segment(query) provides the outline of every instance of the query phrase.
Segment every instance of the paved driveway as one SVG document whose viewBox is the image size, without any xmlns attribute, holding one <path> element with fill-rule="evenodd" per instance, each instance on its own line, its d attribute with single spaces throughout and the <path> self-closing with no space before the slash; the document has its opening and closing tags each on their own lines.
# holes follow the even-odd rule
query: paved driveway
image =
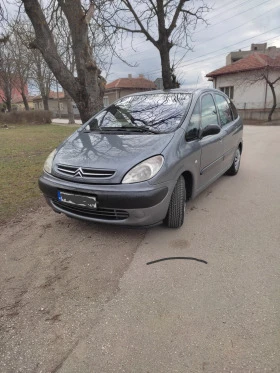
<svg viewBox="0 0 280 373">
<path fill-rule="evenodd" d="M 0 309 L 2 313 L 1 372 L 14 372 L 105 373 L 118 372 L 153 373 L 220 372 L 247 373 L 280 372 L 280 181 L 280 127 L 251 127 L 245 127 L 244 148 L 240 172 L 234 177 L 224 176 L 188 205 L 186 221 L 181 230 L 169 230 L 159 227 L 145 231 L 100 226 L 76 221 L 55 214 L 43 207 L 32 216 L 28 214 L 23 221 L 7 226 L 0 236 L 0 243 L 2 260 L 0 266 L 1 302 Z M 196 258 L 206 262 L 185 259 L 165 261 L 147 265 L 150 261 L 175 256 Z"/>
</svg>

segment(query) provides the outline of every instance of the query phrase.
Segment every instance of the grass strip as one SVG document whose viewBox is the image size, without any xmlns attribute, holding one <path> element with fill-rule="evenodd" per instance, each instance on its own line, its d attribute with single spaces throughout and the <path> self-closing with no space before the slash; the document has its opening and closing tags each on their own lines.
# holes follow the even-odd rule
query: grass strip
<svg viewBox="0 0 280 373">
<path fill-rule="evenodd" d="M 24 209 L 31 207 L 34 202 L 40 197 L 41 193 L 38 187 L 38 178 L 42 172 L 44 162 L 50 152 L 56 147 L 76 129 L 72 127 L 51 125 L 15 125 L 7 127 L 9 129 L 0 128 L 0 223 L 5 222 Z"/>
</svg>

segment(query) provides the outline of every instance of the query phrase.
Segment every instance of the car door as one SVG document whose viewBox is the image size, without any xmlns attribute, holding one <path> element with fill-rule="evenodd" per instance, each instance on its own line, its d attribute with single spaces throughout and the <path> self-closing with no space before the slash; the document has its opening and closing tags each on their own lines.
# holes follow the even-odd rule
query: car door
<svg viewBox="0 0 280 373">
<path fill-rule="evenodd" d="M 225 137 L 225 132 L 221 129 L 220 133 L 203 137 L 200 140 L 201 149 L 200 170 L 199 188 L 200 190 L 204 188 L 214 180 L 222 171 L 222 166 L 224 150 L 223 141 L 224 135 Z M 213 124 L 220 125 L 217 113 L 217 109 L 213 98 L 210 93 L 205 93 L 201 98 L 201 132 L 208 126 Z"/>
<path fill-rule="evenodd" d="M 223 161 L 223 169 L 225 170 L 230 167 L 233 159 L 233 156 L 237 146 L 237 142 L 235 134 L 236 132 L 236 127 L 234 121 L 233 114 L 231 109 L 226 98 L 222 94 L 215 93 L 214 96 L 219 117 L 222 130 L 226 133 L 223 139 L 224 150 Z"/>
</svg>

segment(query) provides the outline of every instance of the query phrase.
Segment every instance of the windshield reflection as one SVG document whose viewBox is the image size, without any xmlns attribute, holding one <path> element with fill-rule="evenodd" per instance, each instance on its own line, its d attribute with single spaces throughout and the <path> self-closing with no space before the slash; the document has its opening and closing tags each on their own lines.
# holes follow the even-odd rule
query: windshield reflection
<svg viewBox="0 0 280 373">
<path fill-rule="evenodd" d="M 114 104 L 108 107 L 96 116 L 92 120 L 89 124 L 91 130 L 118 130 L 139 131 L 143 132 L 146 130 L 155 133 L 163 133 L 175 131 L 179 126 L 188 106 L 190 102 L 191 95 L 186 93 L 162 93 L 158 94 L 147 94 L 125 97 L 119 100 Z"/>
</svg>

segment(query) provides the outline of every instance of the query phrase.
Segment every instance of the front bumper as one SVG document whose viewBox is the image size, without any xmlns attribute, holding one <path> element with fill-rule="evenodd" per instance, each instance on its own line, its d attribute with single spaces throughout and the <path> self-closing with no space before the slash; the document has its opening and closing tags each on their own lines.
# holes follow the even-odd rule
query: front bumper
<svg viewBox="0 0 280 373">
<path fill-rule="evenodd" d="M 113 224 L 139 226 L 153 225 L 162 221 L 166 215 L 172 191 L 174 186 L 167 183 L 156 186 L 151 185 L 147 182 L 132 184 L 102 185 L 78 183 L 70 182 L 45 173 L 39 179 L 39 187 L 44 194 L 48 203 L 54 211 L 65 214 L 72 217 L 86 220 Z M 98 205 L 96 209 L 89 209 L 62 203 L 58 199 L 57 195 L 58 191 L 62 191 L 96 196 Z"/>
</svg>

